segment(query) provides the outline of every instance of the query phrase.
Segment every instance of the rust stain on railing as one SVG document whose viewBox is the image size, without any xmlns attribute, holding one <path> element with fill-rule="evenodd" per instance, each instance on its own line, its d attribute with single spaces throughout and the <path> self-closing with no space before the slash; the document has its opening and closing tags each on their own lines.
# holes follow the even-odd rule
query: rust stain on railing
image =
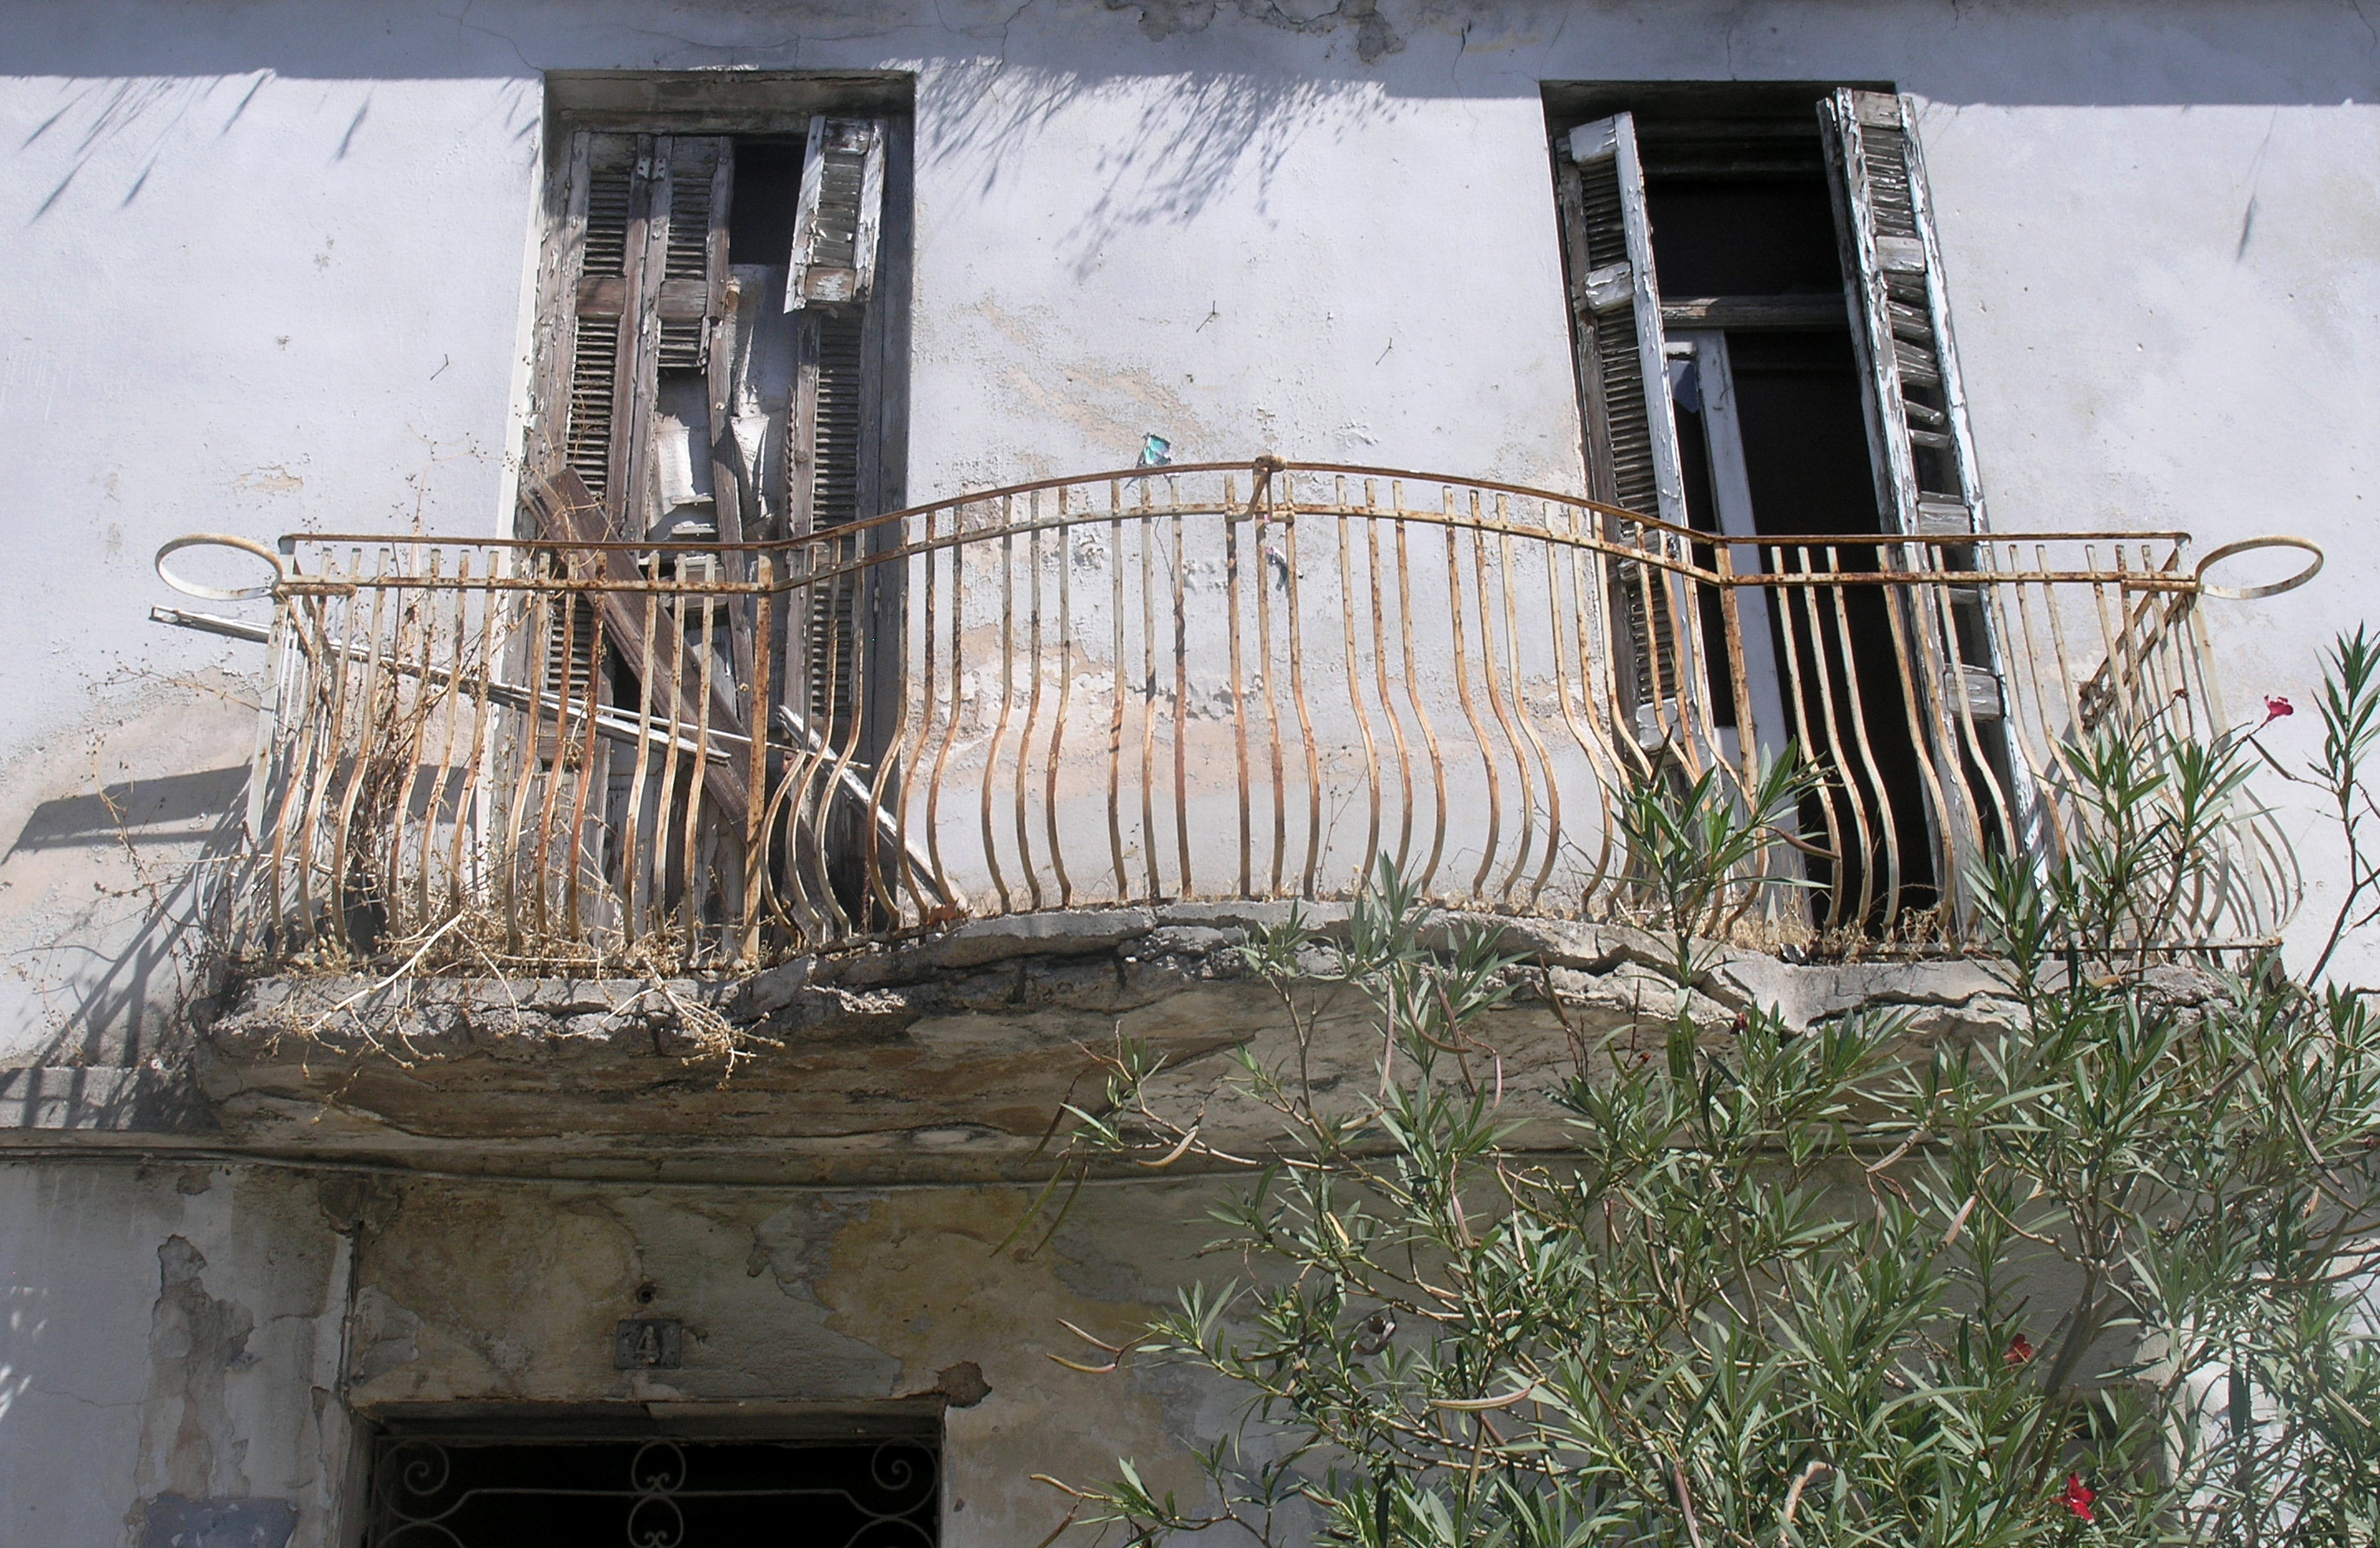
<svg viewBox="0 0 2380 1548">
<path fill-rule="evenodd" d="M 273 689 L 249 810 L 254 880 L 237 908 L 241 947 L 255 956 L 386 957 L 447 932 L 492 963 L 734 968 L 990 914 L 1177 899 L 1344 896 L 1384 852 L 1446 905 L 1569 918 L 1626 915 L 1635 885 L 1613 803 L 1630 786 L 1721 771 L 1748 781 L 1761 755 L 1797 747 L 1823 776 L 1738 908 L 1777 933 L 1971 932 L 1973 868 L 1985 853 L 2058 853 L 2086 816 L 2059 798 L 2070 737 L 2111 723 L 2208 736 L 2225 728 L 2199 599 L 2273 592 L 2211 586 L 2190 559 L 2182 532 L 1721 537 L 1521 485 L 1267 458 L 1047 481 L 939 502 L 799 539 L 757 543 L 592 542 L 565 488 L 540 491 L 530 540 L 298 535 L 274 550 L 203 535 L 167 547 L 226 542 L 273 562 L 271 628 L 184 614 L 172 619 L 268 641 Z M 2295 872 L 2277 835 L 2245 837 L 2235 885 L 2182 902 L 2176 939 L 2263 934 L 2291 901 Z"/>
</svg>

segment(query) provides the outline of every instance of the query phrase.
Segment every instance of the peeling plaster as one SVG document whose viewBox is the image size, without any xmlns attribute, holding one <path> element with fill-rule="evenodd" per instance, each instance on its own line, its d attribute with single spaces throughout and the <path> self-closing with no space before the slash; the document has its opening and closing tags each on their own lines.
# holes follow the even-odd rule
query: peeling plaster
<svg viewBox="0 0 2380 1548">
<path fill-rule="evenodd" d="M 168 1493 L 194 1498 L 245 1493 L 248 1485 L 243 1468 L 247 1443 L 234 1427 L 225 1402 L 225 1374 L 256 1363 L 247 1346 L 256 1324 L 251 1311 L 236 1301 L 209 1295 L 202 1279 L 208 1261 L 187 1238 L 176 1234 L 157 1248 L 160 1285 L 151 1332 L 152 1388 L 146 1403 L 139 1476 Z"/>
<path fill-rule="evenodd" d="M 832 1272 L 818 1286 L 835 1325 L 901 1359 L 905 1391 L 930 1388 L 947 1366 L 974 1361 L 990 1390 L 978 1406 L 946 1412 L 948 1489 L 1015 1542 L 1038 1541 L 1065 1515 L 1063 1497 L 1029 1479 L 1037 1471 L 1062 1477 L 1105 1477 L 1120 1455 L 1148 1459 L 1150 1487 L 1196 1499 L 1201 1486 L 1159 1396 L 1131 1376 L 1087 1377 L 1054 1363 L 1052 1353 L 1080 1359 L 1083 1347 L 1061 1324 L 1062 1319 L 1110 1341 L 1123 1341 L 1154 1310 L 1148 1304 L 1090 1298 L 1071 1287 L 1060 1254 L 1014 1246 L 994 1252 L 1031 1202 L 1030 1191 L 1000 1188 L 903 1193 L 839 1233 Z M 1102 1200 L 1106 1250 L 1123 1257 L 1153 1257 L 1177 1223 L 1123 1200 Z"/>
</svg>

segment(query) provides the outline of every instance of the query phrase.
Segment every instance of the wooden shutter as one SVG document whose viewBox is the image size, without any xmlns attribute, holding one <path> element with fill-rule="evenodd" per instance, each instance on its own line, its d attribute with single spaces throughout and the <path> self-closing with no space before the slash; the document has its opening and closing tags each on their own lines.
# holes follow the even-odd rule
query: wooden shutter
<svg viewBox="0 0 2380 1548">
<path fill-rule="evenodd" d="M 666 371 L 701 370 L 723 313 L 728 266 L 727 226 L 733 178 L 733 141 L 721 137 L 669 137 L 656 140 L 655 171 L 665 180 L 653 200 L 662 220 L 657 246 L 660 262 L 654 310 L 659 325 L 658 368 Z"/>
<path fill-rule="evenodd" d="M 637 328 L 629 298 L 642 263 L 645 238 L 637 136 L 580 132 L 574 136 L 567 209 L 559 246 L 565 314 L 556 352 L 565 360 L 566 395 L 559 407 L 560 463 L 572 470 L 610 514 L 617 512 L 629 482 L 628 462 L 636 365 Z"/>
<path fill-rule="evenodd" d="M 640 536 L 647 502 L 651 418 L 659 372 L 700 370 L 725 310 L 727 213 L 732 191 L 732 142 L 723 138 L 580 131 L 574 136 L 567 198 L 555 259 L 565 315 L 548 346 L 561 364 L 549 377 L 548 443 L 540 472 L 569 468 L 600 502 L 613 537 Z"/>
<path fill-rule="evenodd" d="M 725 309 L 727 214 L 732 188 L 732 141 L 717 137 L 657 136 L 581 130 L 574 133 L 562 214 L 553 247 L 551 323 L 545 333 L 544 444 L 531 464 L 539 478 L 572 474 L 593 506 L 585 530 L 611 540 L 642 535 L 658 372 L 700 369 Z M 583 595 L 553 607 L 545 645 L 544 682 L 577 704 L 589 691 L 609 700 L 595 654 L 601 630 L 598 609 Z"/>
<path fill-rule="evenodd" d="M 1572 129 L 1560 165 L 1560 186 L 1585 417 L 1590 496 L 1683 527 L 1687 522 L 1675 416 L 1670 396 L 1643 177 L 1632 115 L 1624 113 Z M 1675 606 L 1664 574 L 1629 561 L 1612 567 L 1613 610 L 1626 639 L 1619 683 L 1628 708 L 1641 713 L 1692 692 L 1691 671 L 1681 676 Z M 1628 543 L 1658 542 L 1632 522 L 1609 535 Z M 1640 735 L 1653 729 L 1645 713 L 1638 713 Z"/>
<path fill-rule="evenodd" d="M 801 516 L 811 532 L 827 533 L 865 515 L 860 492 L 865 421 L 865 317 L 847 311 L 818 317 L 805 330 L 801 375 L 807 386 L 812 457 Z M 860 690 L 860 594 L 859 577 L 848 575 L 811 591 L 804 652 L 810 665 L 808 688 L 812 725 L 822 732 L 845 723 Z M 860 556 L 856 541 L 844 539 L 821 545 L 817 552 L 831 564 L 850 564 Z"/>
<path fill-rule="evenodd" d="M 1910 102 L 1895 94 L 1841 89 L 1819 108 L 1834 177 L 1839 231 L 1849 288 L 1861 320 L 1857 334 L 1879 505 L 1888 525 L 1912 535 L 1982 530 L 1985 522 L 1942 282 L 1942 265 Z"/>
<path fill-rule="evenodd" d="M 805 165 L 792 251 L 785 309 L 801 310 L 815 302 L 858 303 L 867 301 L 873 285 L 880 227 L 886 127 L 882 120 L 820 117 L 811 119 L 805 149 Z"/>
<path fill-rule="evenodd" d="M 800 312 L 795 392 L 787 440 L 791 530 L 819 537 L 875 514 L 868 469 L 876 387 L 869 363 L 880 320 L 871 316 L 881 213 L 886 127 L 882 121 L 820 118 L 810 121 L 787 286 L 786 310 Z M 811 586 L 797 628 L 804 711 L 813 730 L 840 740 L 860 705 L 867 668 L 862 582 L 857 575 Z M 821 541 L 808 550 L 815 565 L 847 566 L 861 557 L 856 539 Z"/>
<path fill-rule="evenodd" d="M 1843 89 L 1820 104 L 1819 114 L 1833 177 L 1839 242 L 1853 308 L 1878 505 L 1887 530 L 1937 541 L 1985 530 L 1986 523 L 1943 282 L 1943 268 L 1911 101 L 1901 95 Z M 1942 793 L 1948 808 L 1937 816 L 1953 858 L 1945 889 L 1955 896 L 1974 875 L 1980 849 L 1998 839 L 2014 847 L 2031 843 L 2042 798 L 2022 761 L 2012 757 L 2005 734 L 2006 683 L 1982 588 L 1950 588 L 1942 612 L 1929 618 L 1908 599 L 1937 764 L 1952 772 Z M 1973 549 L 1954 544 L 1929 551 L 1949 569 L 1972 566 Z"/>
</svg>

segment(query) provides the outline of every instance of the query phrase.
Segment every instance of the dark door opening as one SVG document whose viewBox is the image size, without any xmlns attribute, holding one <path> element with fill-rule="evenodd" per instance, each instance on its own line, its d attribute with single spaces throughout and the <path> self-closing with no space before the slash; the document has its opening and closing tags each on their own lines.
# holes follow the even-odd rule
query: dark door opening
<svg viewBox="0 0 2380 1548">
<path fill-rule="evenodd" d="M 939 1540 L 939 1479 L 935 1449 L 922 1439 L 894 1439 L 873 1443 L 611 1437 L 519 1440 L 383 1434 L 375 1444 L 366 1548 L 587 1548 L 595 1544 L 666 1544 L 673 1548 L 743 1548 L 760 1543 L 799 1544 L 806 1548 L 929 1548 Z"/>
</svg>

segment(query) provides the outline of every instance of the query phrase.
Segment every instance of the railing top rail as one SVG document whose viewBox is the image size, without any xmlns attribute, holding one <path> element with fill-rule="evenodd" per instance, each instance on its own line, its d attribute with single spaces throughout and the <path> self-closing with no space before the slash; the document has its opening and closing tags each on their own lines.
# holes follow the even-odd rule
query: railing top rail
<svg viewBox="0 0 2380 1548">
<path fill-rule="evenodd" d="M 354 586 L 741 594 L 777 592 L 987 540 L 1133 518 L 1191 515 L 1242 518 L 1314 514 L 1477 530 L 1634 560 L 1692 581 L 1722 586 L 2111 583 L 2131 591 L 2231 593 L 2203 579 L 2209 566 L 2247 547 L 2277 545 L 2308 550 L 2315 559 L 2301 575 L 2253 591 L 2262 597 L 2301 584 L 2321 567 L 2320 552 L 2294 538 L 2254 539 L 2211 553 L 2192 571 L 2180 568 L 2192 535 L 2180 530 L 1880 533 L 1876 532 L 1729 535 L 1698 531 L 1577 494 L 1509 481 L 1361 464 L 1293 461 L 1263 455 L 1251 460 L 1139 467 L 1060 476 L 947 496 L 820 532 L 751 542 L 619 540 L 606 542 L 421 533 L 299 532 L 280 538 L 275 584 L 260 591 L 301 595 Z M 472 548 L 495 554 L 707 554 L 752 556 L 764 564 L 759 577 L 616 579 L 551 574 L 543 576 L 301 573 L 298 551 L 343 545 L 387 549 Z M 1575 530 L 1464 512 L 1450 502 L 1436 509 L 1394 496 L 1389 505 L 1305 497 L 1292 481 L 1300 476 L 1375 481 L 1515 497 L 1634 526 L 1637 542 L 1606 534 L 1606 521 L 1583 521 Z M 972 529 L 936 532 L 936 516 L 1064 489 L 1153 485 L 1190 476 L 1249 474 L 1248 488 L 1187 499 L 1179 497 L 1047 512 Z M 2111 564 L 2094 556 L 2081 566 L 1926 567 L 1919 556 L 1958 551 L 2002 552 L 2077 543 L 2115 543 Z M 1877 569 L 1745 569 L 1730 561 L 1734 553 L 1805 555 L 1846 550 L 1886 550 Z M 844 562 L 770 570 L 768 556 L 809 552 L 825 541 L 861 543 L 879 531 L 899 532 L 923 518 L 927 536 L 856 553 Z M 2126 563 L 2127 545 L 2172 545 L 2159 565 Z M 1694 564 L 1694 550 L 1719 551 L 1715 566 Z"/>
<path fill-rule="evenodd" d="M 855 534 L 932 513 L 1064 487 L 1164 480 L 1192 474 L 1246 473 L 1258 481 L 1240 499 L 1245 505 L 1258 499 L 1262 481 L 1278 474 L 1309 474 L 1383 479 L 1419 485 L 1445 485 L 1507 494 L 1573 507 L 1690 540 L 1705 536 L 1653 517 L 1574 494 L 1507 481 L 1437 472 L 1362 465 L 1291 461 L 1261 456 L 1254 459 L 1136 467 L 1059 476 L 952 495 L 914 505 L 836 528 L 838 534 Z M 815 540 L 813 534 L 739 542 L 706 542 L 701 546 L 724 552 L 754 552 L 796 547 Z M 389 534 L 296 533 L 284 536 L 282 542 L 390 542 Z M 435 540 L 416 533 L 415 541 L 472 542 L 485 546 L 536 548 L 554 546 L 544 540 L 492 537 Z M 650 552 L 654 543 L 623 541 L 603 544 L 571 544 L 592 551 L 604 546 Z M 1380 516 L 1402 514 L 1395 510 L 1382 510 Z M 1100 512 L 1099 520 L 1116 513 Z"/>
<path fill-rule="evenodd" d="M 1356 477 L 1481 490 L 1577 508 L 1692 542 L 1709 543 L 1718 536 L 1579 494 L 1504 481 L 1380 466 L 1255 459 L 1130 468 L 1066 475 L 959 494 L 891 511 L 834 529 L 838 535 L 854 535 L 934 513 L 1066 487 L 1151 481 L 1190 474 L 1246 472 L 1260 480 L 1277 473 Z M 1726 539 L 1733 546 L 1868 546 L 1883 542 L 1953 547 L 1985 542 L 2107 541 L 2188 542 L 2192 534 L 2182 530 L 2086 530 L 1960 533 L 1827 533 Z M 346 532 L 284 534 L 284 552 L 296 543 L 384 542 L 396 542 L 467 543 L 499 549 L 549 549 L 558 545 L 545 539 Z M 572 549 L 650 552 L 663 546 L 731 553 L 781 551 L 818 542 L 818 533 L 762 540 L 659 545 L 651 540 L 568 543 Z M 1325 505 L 1291 501 L 1292 509 L 1323 509 L 1386 518 L 1427 514 L 1415 508 Z M 1118 512 L 1086 512 L 1074 518 L 1106 520 Z M 1254 489 L 1242 504 L 1254 504 Z"/>
</svg>

